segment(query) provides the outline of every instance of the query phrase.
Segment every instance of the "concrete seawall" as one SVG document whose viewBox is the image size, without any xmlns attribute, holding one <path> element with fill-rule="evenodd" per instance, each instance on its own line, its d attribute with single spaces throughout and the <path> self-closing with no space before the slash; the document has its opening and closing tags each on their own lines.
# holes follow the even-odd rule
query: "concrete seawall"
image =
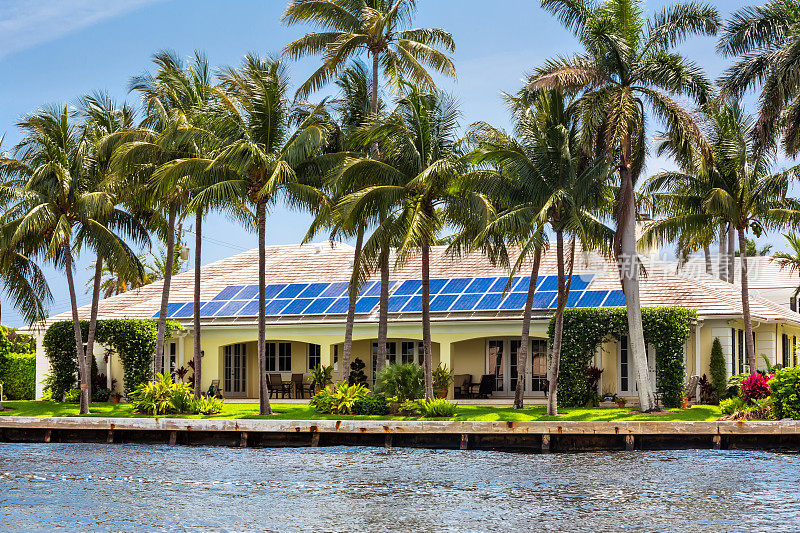
<svg viewBox="0 0 800 533">
<path fill-rule="evenodd" d="M 0 417 L 0 442 L 55 442 L 160 443 L 190 445 L 217 445 L 251 447 L 278 447 L 354 445 L 456 449 L 482 449 L 536 451 L 566 451 L 654 449 L 735 448 L 800 450 L 800 421 L 695 422 L 629 421 L 609 422 L 565 421 L 517 422 L 485 421 L 289 420 L 142 418 L 15 417 Z"/>
</svg>

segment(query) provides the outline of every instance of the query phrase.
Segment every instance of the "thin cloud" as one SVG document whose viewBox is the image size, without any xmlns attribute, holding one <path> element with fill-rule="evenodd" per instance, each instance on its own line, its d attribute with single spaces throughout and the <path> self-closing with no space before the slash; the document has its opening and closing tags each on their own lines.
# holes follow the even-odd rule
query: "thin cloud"
<svg viewBox="0 0 800 533">
<path fill-rule="evenodd" d="M 63 36 L 106 20 L 140 8 L 160 0 L 128 0 L 124 2 L 112 0 L 38 0 L 34 2 L 29 0 L 4 0 L 0 12 L 0 60 L 15 53 L 59 38 Z"/>
</svg>

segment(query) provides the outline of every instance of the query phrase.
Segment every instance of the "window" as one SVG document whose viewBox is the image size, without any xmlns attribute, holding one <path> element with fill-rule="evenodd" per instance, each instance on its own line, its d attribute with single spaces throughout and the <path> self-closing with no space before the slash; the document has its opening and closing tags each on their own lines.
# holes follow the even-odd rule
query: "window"
<svg viewBox="0 0 800 533">
<path fill-rule="evenodd" d="M 628 340 L 626 335 L 620 338 L 620 380 L 620 390 L 625 392 L 629 391 L 629 373 L 628 350 Z"/>
<path fill-rule="evenodd" d="M 166 343 L 164 351 L 162 357 L 162 369 L 165 374 L 174 372 L 176 368 L 177 358 L 177 342 L 171 341 Z"/>
<path fill-rule="evenodd" d="M 338 345 L 334 345 L 333 348 L 333 362 L 334 372 L 338 372 L 339 366 L 339 356 Z"/>
<path fill-rule="evenodd" d="M 797 366 L 798 361 L 797 360 L 797 337 L 793 335 L 792 342 L 792 354 L 793 366 Z"/>
<path fill-rule="evenodd" d="M 277 347 L 277 359 L 276 356 L 276 343 L 266 343 L 267 372 L 273 372 L 277 371 L 282 372 L 291 372 L 291 343 L 279 343 Z"/>
<path fill-rule="evenodd" d="M 782 338 L 782 367 L 785 368 L 791 365 L 790 359 L 790 355 L 789 336 L 783 333 Z"/>
<path fill-rule="evenodd" d="M 517 387 L 517 383 L 519 375 L 518 370 L 518 355 L 521 344 L 521 340 L 511 340 L 510 343 L 509 359 L 510 367 L 510 390 L 515 391 Z"/>
<path fill-rule="evenodd" d="M 317 344 L 308 344 L 308 369 L 313 369 L 321 365 L 321 346 Z"/>
<path fill-rule="evenodd" d="M 224 378 L 223 389 L 226 394 L 246 394 L 246 344 L 240 344 L 229 345 L 224 347 Z"/>
<path fill-rule="evenodd" d="M 396 343 L 392 342 L 386 342 L 386 355 L 387 359 L 386 364 L 395 364 L 397 359 Z M 374 386 L 377 371 L 377 355 L 378 343 L 373 341 L 372 346 L 372 382 Z"/>
<path fill-rule="evenodd" d="M 532 366 L 532 390 L 542 392 L 547 391 L 547 380 L 546 376 L 547 372 L 548 357 L 547 353 L 548 347 L 548 340 L 544 339 L 532 339 L 532 346 L 531 358 Z"/>
<path fill-rule="evenodd" d="M 402 364 L 408 364 L 416 362 L 421 365 L 423 364 L 423 356 L 424 358 L 423 346 L 421 342 L 407 341 L 403 341 L 401 344 L 401 360 Z M 415 361 L 415 353 L 419 355 L 418 361 Z"/>
<path fill-rule="evenodd" d="M 797 312 L 798 311 L 798 307 L 797 305 L 798 299 L 796 296 L 792 296 L 789 303 L 790 305 L 790 310 L 793 311 Z"/>
<path fill-rule="evenodd" d="M 487 370 L 489 374 L 494 374 L 495 378 L 495 391 L 504 391 L 503 352 L 504 340 L 489 340 L 488 347 L 488 353 Z"/>
</svg>

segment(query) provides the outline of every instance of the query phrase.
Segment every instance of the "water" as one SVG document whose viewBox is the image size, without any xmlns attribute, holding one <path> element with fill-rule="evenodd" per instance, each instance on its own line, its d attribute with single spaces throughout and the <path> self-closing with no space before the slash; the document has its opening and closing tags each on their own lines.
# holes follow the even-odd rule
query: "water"
<svg viewBox="0 0 800 533">
<path fill-rule="evenodd" d="M 654 531 L 800 531 L 800 455 L 750 451 L 703 451 L 607 452 L 572 454 L 533 455 L 478 451 L 447 451 L 367 448 L 255 449 L 137 445 L 63 444 L 0 444 L 0 530 L 225 531 L 262 530 L 287 531 L 484 531 L 519 530 Z"/>
</svg>

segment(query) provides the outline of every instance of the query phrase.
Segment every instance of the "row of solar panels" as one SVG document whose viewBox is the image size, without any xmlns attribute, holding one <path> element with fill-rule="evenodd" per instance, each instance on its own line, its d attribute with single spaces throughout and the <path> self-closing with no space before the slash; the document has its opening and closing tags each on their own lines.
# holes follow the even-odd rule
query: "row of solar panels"
<svg viewBox="0 0 800 533">
<path fill-rule="evenodd" d="M 508 278 L 462 278 L 430 280 L 431 312 L 521 310 L 525 304 L 530 277 L 515 277 L 512 281 L 510 291 L 504 294 Z M 265 289 L 265 312 L 268 316 L 347 314 L 347 282 L 301 284 L 270 284 Z M 258 316 L 258 287 L 253 285 L 226 287 L 209 302 L 201 302 L 200 316 L 204 318 Z M 587 290 L 591 276 L 575 276 L 567 302 L 567 307 L 612 307 L 625 305 L 622 291 Z M 389 312 L 422 312 L 421 280 L 406 280 L 399 284 L 389 297 Z M 555 308 L 557 301 L 557 276 L 542 276 L 537 279 L 537 289 L 533 304 L 534 310 Z M 380 281 L 368 282 L 360 291 L 355 310 L 358 314 L 371 313 L 379 303 Z M 194 313 L 193 302 L 175 302 L 169 304 L 167 314 L 168 318 L 191 318 Z M 390 292 L 398 283 L 390 282 Z"/>
</svg>

